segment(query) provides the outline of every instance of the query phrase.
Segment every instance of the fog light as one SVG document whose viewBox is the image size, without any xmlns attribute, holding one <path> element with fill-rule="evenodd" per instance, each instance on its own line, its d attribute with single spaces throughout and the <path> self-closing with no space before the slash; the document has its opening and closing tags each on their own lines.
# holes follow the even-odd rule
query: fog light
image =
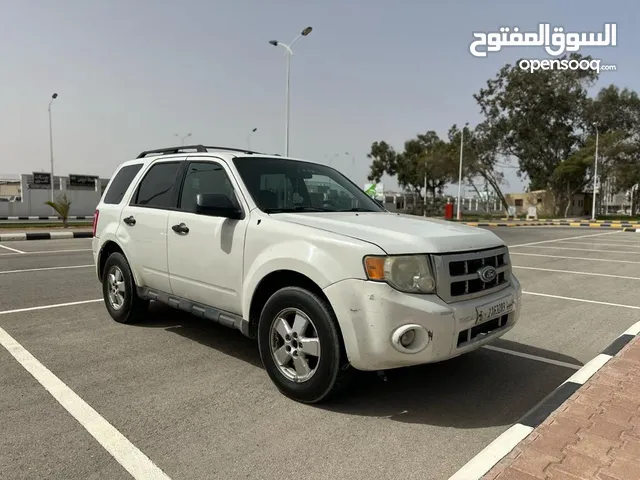
<svg viewBox="0 0 640 480">
<path fill-rule="evenodd" d="M 414 329 L 410 329 L 405 332 L 400 338 L 400 343 L 403 347 L 407 348 L 414 342 L 416 335 L 416 333 Z"/>
</svg>

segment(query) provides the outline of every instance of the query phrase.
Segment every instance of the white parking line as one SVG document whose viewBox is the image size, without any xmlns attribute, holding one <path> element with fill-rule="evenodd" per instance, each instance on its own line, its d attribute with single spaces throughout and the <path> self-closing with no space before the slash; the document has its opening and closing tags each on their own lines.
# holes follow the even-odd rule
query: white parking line
<svg viewBox="0 0 640 480">
<path fill-rule="evenodd" d="M 512 265 L 512 268 L 515 268 L 531 270 L 551 272 L 558 273 L 562 273 L 582 275 L 593 276 L 597 276 L 622 279 L 636 280 L 640 280 L 640 277 L 623 276 L 617 275 L 597 273 L 576 271 L 554 269 L 550 269 L 534 267 Z"/>
<path fill-rule="evenodd" d="M 600 236 L 618 234 L 622 232 L 616 231 L 601 233 L 585 235 L 570 237 L 566 237 L 558 239 L 554 239 L 542 241 L 526 243 L 527 244 L 513 245 L 509 246 L 509 248 L 512 248 L 532 245 L 536 245 L 548 243 L 559 242 L 576 239 L 593 237 Z"/>
<path fill-rule="evenodd" d="M 21 254 L 24 254 L 25 252 L 20 250 L 9 247 L 4 245 L 0 245 L 0 248 L 3 248 L 10 251 Z"/>
<path fill-rule="evenodd" d="M 539 356 L 516 351 L 502 348 L 491 345 L 487 345 L 482 348 L 489 350 L 520 357 L 546 363 L 549 364 L 577 370 L 581 368 L 581 365 L 572 364 Z"/>
<path fill-rule="evenodd" d="M 618 254 L 629 254 L 633 255 L 634 254 L 638 255 L 640 252 L 627 251 L 613 250 L 597 249 L 581 248 L 563 247 L 549 246 L 544 246 L 537 245 L 539 246 L 521 246 L 524 248 L 552 249 L 557 250 L 562 250 L 583 251 L 600 252 Z"/>
<path fill-rule="evenodd" d="M 15 270 L 4 271 L 0 271 L 0 274 L 8 274 L 21 273 L 41 271 L 60 270 L 73 269 L 84 268 L 95 267 L 92 264 L 88 265 L 79 265 L 69 266 L 47 267 L 29 269 Z"/>
<path fill-rule="evenodd" d="M 91 434 L 114 459 L 136 479 L 153 480 L 169 480 L 168 476 L 122 434 L 55 375 L 3 329 L 0 327 L 0 343 L 16 360 L 27 371 L 48 391 L 55 400 Z"/>
<path fill-rule="evenodd" d="M 640 264 L 640 262 L 636 261 L 618 260 L 607 259 L 593 258 L 582 257 L 566 256 L 562 256 L 541 254 L 514 252 L 509 251 L 509 256 L 518 255 L 525 256 L 544 257 L 548 258 L 571 259 L 576 260 L 597 261 L 615 263 Z"/>
<path fill-rule="evenodd" d="M 615 241 L 607 242 L 576 242 L 568 241 L 566 242 L 558 242 L 561 243 L 566 243 L 570 245 L 577 245 L 600 246 L 613 246 L 627 248 L 640 248 L 640 242 L 613 242 Z"/>
<path fill-rule="evenodd" d="M 23 308 L 10 310 L 0 311 L 0 315 L 4 315 L 9 314 L 27 312 L 55 308 L 71 306 L 93 303 L 101 302 L 104 300 L 101 298 L 99 299 L 95 299 L 64 303 L 32 307 Z"/>
<path fill-rule="evenodd" d="M 92 249 L 69 249 L 67 250 L 49 250 L 37 251 L 33 251 L 19 252 L 24 255 L 29 255 L 55 253 L 81 252 L 88 251 L 92 251 Z M 1 253 L 0 256 L 15 255 L 14 253 Z"/>
<path fill-rule="evenodd" d="M 525 294 L 544 297 L 560 299 L 579 302 L 595 304 L 633 309 L 640 310 L 640 306 L 627 305 L 591 300 L 569 297 L 547 294 L 524 291 L 521 293 Z"/>
</svg>

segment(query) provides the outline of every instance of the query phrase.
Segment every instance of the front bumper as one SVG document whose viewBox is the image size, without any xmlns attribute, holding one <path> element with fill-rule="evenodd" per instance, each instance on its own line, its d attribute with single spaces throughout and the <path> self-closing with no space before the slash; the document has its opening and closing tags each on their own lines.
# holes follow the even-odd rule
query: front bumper
<svg viewBox="0 0 640 480">
<path fill-rule="evenodd" d="M 407 294 L 397 291 L 386 284 L 355 279 L 348 279 L 331 285 L 324 290 L 338 318 L 349 362 L 357 370 L 381 370 L 443 361 L 477 349 L 503 335 L 515 325 L 519 318 L 521 306 L 521 285 L 513 275 L 509 287 L 498 292 L 476 299 L 447 304 L 436 295 L 425 295 Z M 513 298 L 514 310 L 498 319 L 479 322 L 477 307 L 506 298 Z M 408 328 L 416 328 L 416 346 L 415 350 L 399 348 L 397 341 L 400 334 Z"/>
</svg>

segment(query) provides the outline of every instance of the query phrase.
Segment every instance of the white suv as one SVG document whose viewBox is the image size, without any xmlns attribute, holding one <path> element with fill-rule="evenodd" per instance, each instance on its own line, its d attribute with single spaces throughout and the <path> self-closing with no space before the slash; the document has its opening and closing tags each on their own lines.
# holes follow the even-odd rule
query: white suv
<svg viewBox="0 0 640 480">
<path fill-rule="evenodd" d="M 353 370 L 376 371 L 440 361 L 474 350 L 508 332 L 518 320 L 521 304 L 521 288 L 511 269 L 507 246 L 490 231 L 447 222 L 388 212 L 337 170 L 322 164 L 237 149 L 197 145 L 144 152 L 119 166 L 95 212 L 93 247 L 97 275 L 102 284 L 106 308 L 114 320 L 125 323 L 143 320 L 150 299 L 236 329 L 257 341 L 265 370 L 282 393 L 300 402 L 316 403 L 336 392 Z"/>
</svg>

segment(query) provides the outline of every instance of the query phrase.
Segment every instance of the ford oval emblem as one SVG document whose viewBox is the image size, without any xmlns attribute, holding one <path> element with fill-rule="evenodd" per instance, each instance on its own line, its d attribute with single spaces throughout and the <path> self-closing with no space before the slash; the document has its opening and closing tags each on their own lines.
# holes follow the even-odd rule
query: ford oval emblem
<svg viewBox="0 0 640 480">
<path fill-rule="evenodd" d="M 497 275 L 497 271 L 494 267 L 490 266 L 481 267 L 477 272 L 480 279 L 483 283 L 488 283 L 494 281 Z"/>
</svg>

